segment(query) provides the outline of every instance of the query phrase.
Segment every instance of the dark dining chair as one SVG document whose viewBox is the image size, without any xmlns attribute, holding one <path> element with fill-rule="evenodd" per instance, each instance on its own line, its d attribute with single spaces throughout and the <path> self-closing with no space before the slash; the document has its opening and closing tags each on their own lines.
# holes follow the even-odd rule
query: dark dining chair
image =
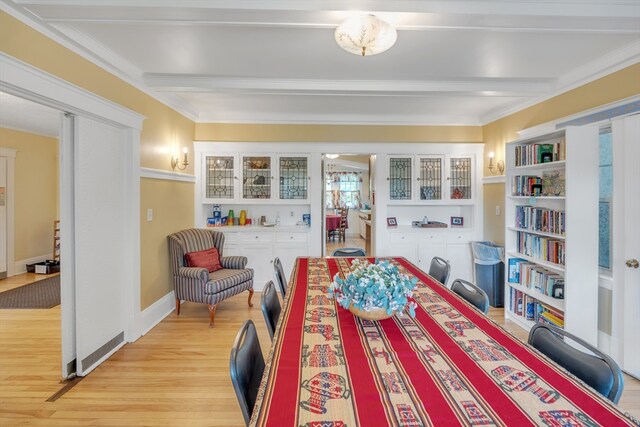
<svg viewBox="0 0 640 427">
<path fill-rule="evenodd" d="M 254 323 L 248 319 L 242 326 L 237 335 L 231 351 L 230 360 L 230 372 L 232 383 L 246 424 L 248 427 L 255 404 L 262 376 L 265 368 L 265 364 Z"/>
<path fill-rule="evenodd" d="M 614 403 L 618 403 L 624 389 L 624 379 L 621 369 L 613 359 L 585 341 L 557 327 L 551 325 L 538 323 L 532 327 L 529 334 L 528 343 L 601 394 Z M 588 350 L 591 354 L 581 351 L 564 341 L 563 337 L 571 340 Z"/>
<path fill-rule="evenodd" d="M 435 256 L 431 261 L 429 270 L 428 274 L 442 284 L 446 286 L 449 276 L 451 268 L 449 262 L 442 258 Z"/>
<path fill-rule="evenodd" d="M 333 251 L 332 256 L 337 257 L 362 257 L 366 256 L 365 250 L 361 248 L 340 248 Z"/>
<path fill-rule="evenodd" d="M 286 293 L 287 283 L 287 279 L 285 275 L 283 267 L 279 257 L 276 257 L 273 262 L 274 266 L 276 280 L 281 293 L 283 300 Z"/>
<path fill-rule="evenodd" d="M 477 308 L 485 314 L 487 314 L 489 309 L 489 298 L 485 291 L 470 282 L 460 279 L 455 279 L 451 286 L 451 290 L 463 298 L 468 302 Z"/>
<path fill-rule="evenodd" d="M 268 331 L 272 340 L 274 335 L 276 326 L 278 321 L 281 310 L 281 307 L 273 281 L 269 281 L 265 286 L 262 292 L 261 301 L 261 307 L 265 320 Z"/>
</svg>

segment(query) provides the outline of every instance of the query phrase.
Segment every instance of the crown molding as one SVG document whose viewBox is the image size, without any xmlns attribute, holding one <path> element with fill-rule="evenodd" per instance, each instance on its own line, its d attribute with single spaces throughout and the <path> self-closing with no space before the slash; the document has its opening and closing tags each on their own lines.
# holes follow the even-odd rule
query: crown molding
<svg viewBox="0 0 640 427">
<path fill-rule="evenodd" d="M 79 33 L 75 32 L 84 42 L 88 43 L 90 48 L 76 41 L 54 26 L 43 23 L 25 14 L 4 2 L 0 2 L 0 9 L 59 44 L 94 64 L 172 109 L 186 118 L 195 122 L 198 113 L 189 105 L 177 97 L 169 94 L 163 95 L 159 94 L 147 87 L 142 82 L 131 77 L 108 60 L 103 59 L 103 55 L 113 61 L 116 55 L 98 43 Z M 116 62 L 122 66 L 126 61 L 121 58 Z M 136 70 L 130 63 L 125 70 Z M 30 2 L 16 2 L 18 4 L 33 4 Z M 46 2 L 42 4 L 51 4 Z"/>
<path fill-rule="evenodd" d="M 581 67 L 575 69 L 559 78 L 553 86 L 552 91 L 545 95 L 518 105 L 506 110 L 497 111 L 480 117 L 480 121 L 485 125 L 528 108 L 562 94 L 578 87 L 582 86 L 639 62 L 640 62 L 640 40 L 627 46 L 610 53 Z"/>
</svg>

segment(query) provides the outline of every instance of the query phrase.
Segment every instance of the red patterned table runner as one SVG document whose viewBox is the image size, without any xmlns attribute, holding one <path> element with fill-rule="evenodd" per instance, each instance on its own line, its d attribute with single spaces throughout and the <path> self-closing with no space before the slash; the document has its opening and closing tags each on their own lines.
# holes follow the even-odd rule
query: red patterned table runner
<svg viewBox="0 0 640 427">
<path fill-rule="evenodd" d="M 292 277 L 252 420 L 252 425 L 321 427 L 490 425 L 507 426 L 606 426 L 633 425 L 608 401 L 569 377 L 553 364 L 542 357 L 403 258 L 391 259 L 403 272 L 419 279 L 415 297 L 419 306 L 413 319 L 407 314 L 378 322 L 367 321 L 355 317 L 327 297 L 327 288 L 335 274 L 348 275 L 351 258 L 298 258 Z"/>
</svg>

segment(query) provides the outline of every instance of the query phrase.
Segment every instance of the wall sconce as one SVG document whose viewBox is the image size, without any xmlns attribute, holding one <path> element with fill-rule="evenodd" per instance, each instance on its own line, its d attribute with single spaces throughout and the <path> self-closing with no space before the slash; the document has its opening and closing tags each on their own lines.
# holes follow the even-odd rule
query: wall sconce
<svg viewBox="0 0 640 427">
<path fill-rule="evenodd" d="M 489 156 L 489 163 L 488 168 L 490 172 L 492 175 L 503 174 L 505 169 L 504 161 L 500 160 L 498 160 L 494 165 L 494 161 L 495 153 L 490 151 Z"/>
<path fill-rule="evenodd" d="M 176 168 L 179 170 L 184 170 L 189 164 L 187 155 L 188 151 L 186 147 L 183 150 L 184 155 L 182 164 L 180 164 L 180 161 L 178 156 L 176 155 L 172 155 L 171 162 L 171 166 L 173 171 L 175 172 Z"/>
</svg>

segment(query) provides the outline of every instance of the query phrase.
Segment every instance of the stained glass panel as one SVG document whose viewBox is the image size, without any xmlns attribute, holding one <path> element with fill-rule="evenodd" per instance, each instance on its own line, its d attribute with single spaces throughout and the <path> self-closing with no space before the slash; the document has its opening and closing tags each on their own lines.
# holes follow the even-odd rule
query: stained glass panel
<svg viewBox="0 0 640 427">
<path fill-rule="evenodd" d="M 279 189 L 280 199 L 292 200 L 299 199 L 306 199 L 308 188 L 308 170 L 306 157 L 280 157 L 279 166 L 280 176 L 279 181 Z"/>
<path fill-rule="evenodd" d="M 450 158 L 450 199 L 471 199 L 472 195 L 471 188 L 472 175 L 471 166 L 471 158 Z"/>
<path fill-rule="evenodd" d="M 442 158 L 421 158 L 420 161 L 419 179 L 420 193 L 420 200 L 442 200 Z"/>
<path fill-rule="evenodd" d="M 389 179 L 390 191 L 390 200 L 411 200 L 411 168 L 412 158 L 390 158 L 390 175 Z"/>
<path fill-rule="evenodd" d="M 234 158 L 231 156 L 206 156 L 206 184 L 207 182 L 206 194 L 207 198 L 213 198 L 232 199 L 234 196 Z"/>
<path fill-rule="evenodd" d="M 272 178 L 271 165 L 271 158 L 267 156 L 252 156 L 248 157 L 243 157 L 242 168 L 243 166 L 243 199 L 267 199 L 271 197 L 271 182 Z"/>
</svg>

